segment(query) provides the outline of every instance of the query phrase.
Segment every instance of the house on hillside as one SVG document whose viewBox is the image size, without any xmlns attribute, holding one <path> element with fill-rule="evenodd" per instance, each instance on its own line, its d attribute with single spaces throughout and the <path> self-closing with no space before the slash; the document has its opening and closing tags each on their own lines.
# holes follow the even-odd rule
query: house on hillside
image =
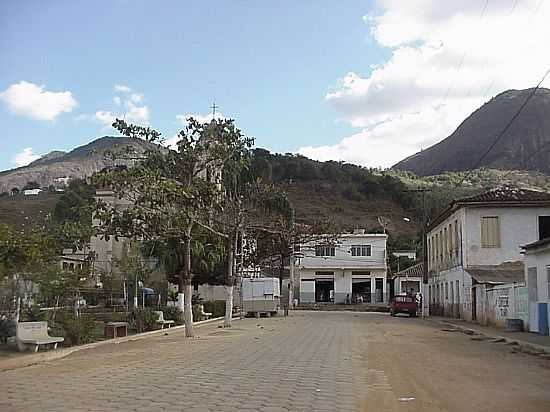
<svg viewBox="0 0 550 412">
<path fill-rule="evenodd" d="M 400 271 L 394 274 L 392 279 L 393 285 L 393 290 L 395 295 L 403 294 L 405 293 L 413 295 L 417 293 L 422 292 L 423 270 L 424 266 L 423 262 L 422 262 Z"/>
<path fill-rule="evenodd" d="M 528 293 L 529 319 L 529 331 L 536 332 L 545 335 L 549 334 L 548 320 L 550 317 L 550 236 L 524 246 L 525 277 Z"/>
<path fill-rule="evenodd" d="M 427 238 L 429 284 L 428 289 L 430 314 L 446 316 L 487 323 L 502 324 L 506 318 L 520 318 L 527 322 L 526 290 L 524 286 L 523 265 L 521 250 L 522 245 L 550 236 L 550 193 L 505 187 L 455 201 L 428 226 Z"/>
<path fill-rule="evenodd" d="M 353 233 L 341 235 L 335 240 L 320 241 L 310 242 L 299 246 L 301 257 L 298 264 L 298 276 L 300 303 L 345 303 L 348 298 L 352 302 L 359 300 L 370 303 L 384 303 L 388 301 L 387 287 L 386 234 L 370 234 L 361 229 L 356 229 Z"/>
<path fill-rule="evenodd" d="M 43 190 L 38 188 L 36 189 L 27 189 L 23 190 L 23 194 L 26 196 L 33 195 L 39 195 L 41 191 Z"/>
</svg>

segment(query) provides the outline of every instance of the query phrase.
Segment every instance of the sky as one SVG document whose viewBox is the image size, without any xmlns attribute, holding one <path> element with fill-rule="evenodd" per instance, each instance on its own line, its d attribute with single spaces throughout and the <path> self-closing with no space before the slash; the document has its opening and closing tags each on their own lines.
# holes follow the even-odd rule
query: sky
<svg viewBox="0 0 550 412">
<path fill-rule="evenodd" d="M 447 137 L 471 112 L 502 90 L 534 87 L 550 67 L 549 41 L 550 0 L 468 0 L 443 2 L 439 0 L 271 0 L 165 1 L 127 0 L 68 1 L 6 0 L 0 2 L 0 125 L 0 170 L 22 166 L 53 150 L 70 150 L 103 135 L 117 135 L 110 125 L 116 117 L 158 129 L 169 142 L 190 116 L 208 121 L 213 101 L 219 106 L 217 115 L 234 119 L 245 134 L 256 138 L 256 145 L 277 152 L 299 153 L 315 159 L 344 161 L 371 167 L 389 167 L 402 159 Z M 550 87 L 549 78 L 542 85 Z"/>
</svg>

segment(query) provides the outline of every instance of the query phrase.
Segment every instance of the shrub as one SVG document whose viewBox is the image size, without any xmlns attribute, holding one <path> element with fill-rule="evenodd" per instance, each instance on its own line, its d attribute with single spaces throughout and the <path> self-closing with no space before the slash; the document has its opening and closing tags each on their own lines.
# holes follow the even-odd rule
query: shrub
<svg viewBox="0 0 550 412">
<path fill-rule="evenodd" d="M 62 327 L 64 332 L 64 336 L 70 345 L 76 345 L 89 343 L 94 341 L 97 337 L 97 331 L 95 322 L 92 317 L 86 315 L 82 315 L 78 318 L 71 314 L 66 314 L 62 322 Z"/>
<path fill-rule="evenodd" d="M 135 323 L 135 328 L 138 333 L 154 330 L 157 326 L 158 316 L 153 309 L 145 307 L 147 308 L 137 308 L 133 310 L 132 316 Z"/>
<path fill-rule="evenodd" d="M 0 319 L 0 342 L 6 343 L 7 342 L 7 338 L 16 335 L 16 324 L 13 320 L 5 318 L 6 319 Z"/>
<path fill-rule="evenodd" d="M 174 306 L 168 306 L 163 308 L 163 315 L 165 320 L 174 320 L 176 325 L 182 325 L 183 323 L 183 314 L 179 308 Z"/>
</svg>

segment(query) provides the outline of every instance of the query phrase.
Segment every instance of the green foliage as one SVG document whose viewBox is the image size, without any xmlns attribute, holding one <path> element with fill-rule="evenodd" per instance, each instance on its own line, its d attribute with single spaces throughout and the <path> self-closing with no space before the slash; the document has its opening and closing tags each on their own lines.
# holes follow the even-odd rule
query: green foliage
<svg viewBox="0 0 550 412">
<path fill-rule="evenodd" d="M 42 321 L 46 320 L 47 314 L 43 311 L 40 310 L 40 306 L 38 305 L 32 305 L 24 308 L 21 313 L 21 321 L 27 322 Z"/>
<path fill-rule="evenodd" d="M 6 343 L 8 337 L 15 336 L 16 334 L 16 324 L 13 320 L 5 318 L 1 318 L 0 321 L 0 342 Z"/>
<path fill-rule="evenodd" d="M 68 344 L 73 345 L 78 345 L 92 342 L 98 338 L 98 331 L 95 322 L 90 315 L 82 315 L 78 317 L 75 317 L 71 314 L 65 314 L 62 321 L 62 327 L 65 339 L 66 339 Z"/>
<path fill-rule="evenodd" d="M 212 313 L 212 317 L 221 317 L 225 315 L 225 301 L 221 300 L 222 301 L 218 300 L 219 301 L 209 301 L 203 302 L 204 307 L 204 311 L 208 313 Z"/>
<path fill-rule="evenodd" d="M 137 332 L 140 333 L 153 330 L 157 328 L 158 316 L 153 309 L 147 307 L 143 308 L 135 308 L 132 314 L 132 318 L 134 322 L 135 326 Z"/>
<path fill-rule="evenodd" d="M 167 306 L 162 309 L 164 318 L 166 320 L 172 320 L 174 321 L 176 325 L 182 325 L 183 323 L 183 313 L 178 307 L 172 306 Z"/>
<path fill-rule="evenodd" d="M 87 224 L 91 224 L 91 215 L 90 204 L 93 199 L 95 192 L 95 187 L 91 185 L 87 184 L 85 180 L 75 179 L 70 182 L 68 187 L 60 198 L 55 207 L 53 217 L 58 222 L 79 222 Z"/>
</svg>

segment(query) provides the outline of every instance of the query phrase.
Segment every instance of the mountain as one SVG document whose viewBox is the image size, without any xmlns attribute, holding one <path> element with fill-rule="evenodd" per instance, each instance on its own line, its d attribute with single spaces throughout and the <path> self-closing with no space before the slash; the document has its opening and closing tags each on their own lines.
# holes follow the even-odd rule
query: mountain
<svg viewBox="0 0 550 412">
<path fill-rule="evenodd" d="M 6 171 L 0 172 L 0 193 L 9 191 L 14 188 L 22 189 L 30 181 L 35 181 L 42 187 L 47 187 L 56 184 L 56 179 L 67 177 L 72 178 L 81 178 L 89 176 L 96 172 L 113 165 L 113 161 L 106 158 L 106 152 L 124 149 L 129 146 L 137 153 L 142 153 L 149 148 L 153 147 L 153 144 L 137 138 L 104 136 L 95 140 L 88 144 L 78 147 L 67 153 L 60 151 L 53 151 L 26 166 Z M 125 162 L 117 160 L 117 165 Z"/>
<path fill-rule="evenodd" d="M 477 163 L 481 157 L 489 148 L 508 123 L 512 119 L 533 89 L 519 90 L 508 90 L 496 96 L 473 113 L 448 137 L 431 147 L 415 154 L 394 165 L 392 169 L 409 171 L 422 176 L 434 175 L 449 171 L 464 171 L 479 167 L 506 170 L 528 170 L 550 174 L 550 89 L 539 88 L 507 131 L 478 166 Z"/>
</svg>

